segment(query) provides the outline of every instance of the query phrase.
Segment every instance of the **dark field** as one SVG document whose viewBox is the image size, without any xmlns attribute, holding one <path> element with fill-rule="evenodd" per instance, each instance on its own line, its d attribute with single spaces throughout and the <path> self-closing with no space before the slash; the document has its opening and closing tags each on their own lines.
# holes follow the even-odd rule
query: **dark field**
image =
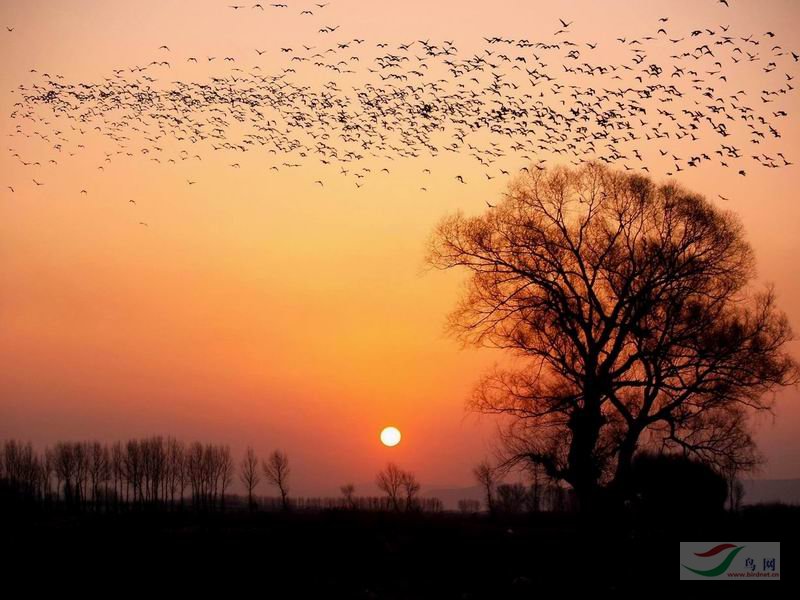
<svg viewBox="0 0 800 600">
<path fill-rule="evenodd" d="M 798 540 L 798 507 L 748 507 L 738 514 L 722 514 L 700 520 L 678 517 L 655 520 L 637 518 L 637 523 L 606 519 L 599 524 L 583 524 L 576 515 L 548 513 L 492 518 L 485 515 L 437 514 L 399 514 L 340 510 L 290 513 L 233 511 L 211 514 L 142 511 L 118 514 L 5 513 L 1 521 L 5 548 L 11 551 L 3 563 L 6 577 L 67 590 L 80 572 L 96 589 L 121 591 L 140 586 L 157 590 L 224 590 L 221 597 L 227 597 L 239 588 L 262 598 L 536 598 L 590 589 L 603 597 L 641 597 L 643 589 L 651 593 L 699 589 L 678 581 L 678 542 L 682 540 L 782 540 L 783 581 L 748 590 L 769 598 L 791 585 L 792 540 Z M 731 591 L 730 584 L 708 584 L 715 589 Z"/>
</svg>

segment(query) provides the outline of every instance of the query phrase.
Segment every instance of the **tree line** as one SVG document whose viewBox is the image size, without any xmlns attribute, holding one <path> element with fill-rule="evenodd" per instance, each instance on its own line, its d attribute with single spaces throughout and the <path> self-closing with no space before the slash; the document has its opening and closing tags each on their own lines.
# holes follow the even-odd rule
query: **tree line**
<svg viewBox="0 0 800 600">
<path fill-rule="evenodd" d="M 377 476 L 376 483 L 385 496 L 357 496 L 355 486 L 349 483 L 341 487 L 341 497 L 289 497 L 291 470 L 287 453 L 277 449 L 262 461 L 250 446 L 237 464 L 228 446 L 195 442 L 187 444 L 172 437 L 152 436 L 107 444 L 96 441 L 60 442 L 37 453 L 32 444 L 9 439 L 0 446 L 0 500 L 11 500 L 44 507 L 58 507 L 83 511 L 105 512 L 142 508 L 173 510 L 220 511 L 234 504 L 251 510 L 309 510 L 342 509 L 407 512 L 412 511 L 438 512 L 443 508 L 440 499 L 418 497 L 421 486 L 414 474 L 391 464 Z M 278 493 L 275 497 L 257 496 L 259 486 L 264 481 Z M 237 479 L 245 492 L 244 498 L 230 493 L 231 487 Z"/>
</svg>

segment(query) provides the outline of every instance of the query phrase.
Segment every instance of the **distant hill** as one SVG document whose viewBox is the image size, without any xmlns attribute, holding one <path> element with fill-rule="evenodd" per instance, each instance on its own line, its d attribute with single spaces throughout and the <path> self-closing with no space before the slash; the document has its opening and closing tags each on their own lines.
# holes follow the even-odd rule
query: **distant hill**
<svg viewBox="0 0 800 600">
<path fill-rule="evenodd" d="M 778 502 L 789 504 L 800 504 L 800 479 L 762 479 L 760 480 L 743 480 L 745 493 L 742 504 L 752 504 Z M 468 487 L 424 487 L 422 491 L 423 496 L 440 498 L 446 510 L 454 510 L 458 509 L 458 501 L 462 499 L 483 500 L 484 496 L 481 488 L 477 485 Z"/>
</svg>

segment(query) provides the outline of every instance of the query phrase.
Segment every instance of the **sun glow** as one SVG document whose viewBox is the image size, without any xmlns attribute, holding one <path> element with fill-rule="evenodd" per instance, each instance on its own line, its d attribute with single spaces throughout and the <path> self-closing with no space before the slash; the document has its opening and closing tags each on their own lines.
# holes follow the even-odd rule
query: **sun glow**
<svg viewBox="0 0 800 600">
<path fill-rule="evenodd" d="M 380 435 L 380 439 L 383 444 L 388 447 L 393 447 L 400 443 L 401 435 L 400 431 L 395 427 L 391 426 L 383 429 Z"/>
</svg>

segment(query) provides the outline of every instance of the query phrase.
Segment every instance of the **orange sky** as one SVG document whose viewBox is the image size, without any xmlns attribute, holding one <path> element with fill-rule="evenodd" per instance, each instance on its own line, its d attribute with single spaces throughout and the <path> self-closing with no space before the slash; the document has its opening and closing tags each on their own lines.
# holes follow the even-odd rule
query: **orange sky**
<svg viewBox="0 0 800 600">
<path fill-rule="evenodd" d="M 389 458 L 417 472 L 423 484 L 470 485 L 470 468 L 488 452 L 493 425 L 464 413 L 464 400 L 480 372 L 500 357 L 489 350 L 464 350 L 443 335 L 444 318 L 457 299 L 461 275 L 424 271 L 424 242 L 435 222 L 453 210 L 479 211 L 503 189 L 501 178 L 487 182 L 472 160 L 456 155 L 396 161 L 389 176 L 374 177 L 361 189 L 314 162 L 294 171 L 269 172 L 270 160 L 256 151 L 237 156 L 206 152 L 202 164 L 159 165 L 139 157 L 103 165 L 104 142 L 88 137 L 86 154 L 48 166 L 52 153 L 32 140 L 11 135 L 19 122 L 10 119 L 17 84 L 32 82 L 31 69 L 61 74 L 69 81 L 100 80 L 114 69 L 169 58 L 175 65 L 165 78 L 206 79 L 211 67 L 184 63 L 188 56 L 234 56 L 241 66 L 258 64 L 266 71 L 284 63 L 278 48 L 361 37 L 370 42 L 451 39 L 462 49 L 481 48 L 483 34 L 550 40 L 560 18 L 573 21 L 573 39 L 607 44 L 612 61 L 615 37 L 654 32 L 662 15 L 676 31 L 725 23 L 743 33 L 773 31 L 786 49 L 799 49 L 800 5 L 792 1 L 755 3 L 733 0 L 728 10 L 713 0 L 685 2 L 531 2 L 411 1 L 394 3 L 336 0 L 312 18 L 297 15 L 312 2 L 293 3 L 286 13 L 231 11 L 225 2 L 5 1 L 0 7 L 0 101 L 2 105 L 0 175 L 0 438 L 30 439 L 40 446 L 66 437 L 110 439 L 159 433 L 231 444 L 237 454 L 249 443 L 263 454 L 275 447 L 286 448 L 294 465 L 297 493 L 329 493 L 346 481 L 369 482 Z M 713 198 L 722 193 L 743 219 L 758 258 L 760 279 L 776 283 L 781 306 L 800 330 L 798 168 L 749 169 L 746 179 L 711 165 L 680 174 L 679 181 Z M 780 393 L 775 420 L 762 419 L 758 439 L 769 460 L 762 477 L 800 477 L 800 393 L 795 388 Z M 793 117 L 800 107 L 795 94 L 779 104 L 790 114 L 777 147 L 791 160 L 800 161 L 800 132 Z M 396 449 L 380 447 L 377 432 L 386 424 L 398 425 L 405 437 Z M 23 168 L 8 148 L 44 165 Z M 322 38 L 317 27 L 339 24 L 338 37 Z M 453 174 L 464 173 L 472 185 L 456 184 Z M 736 80 L 732 71 L 730 87 L 758 84 Z"/>
</svg>

